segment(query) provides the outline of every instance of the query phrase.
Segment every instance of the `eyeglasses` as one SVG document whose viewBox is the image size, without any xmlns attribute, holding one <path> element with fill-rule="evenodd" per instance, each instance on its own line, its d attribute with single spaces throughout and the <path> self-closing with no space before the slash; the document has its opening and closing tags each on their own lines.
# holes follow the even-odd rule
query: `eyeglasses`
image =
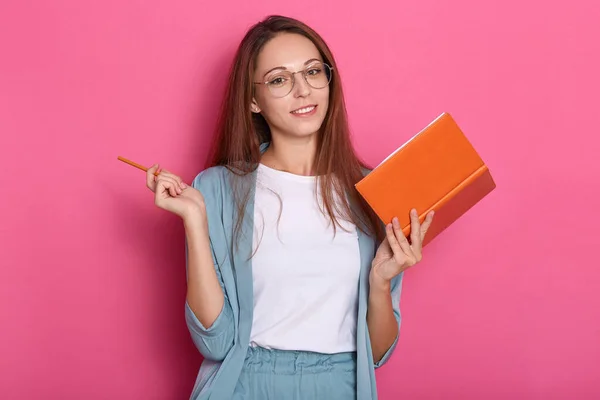
<svg viewBox="0 0 600 400">
<path fill-rule="evenodd" d="M 273 96 L 278 98 L 287 96 L 291 92 L 295 85 L 295 74 L 301 73 L 308 85 L 316 89 L 322 89 L 329 85 L 332 75 L 333 68 L 326 64 L 327 63 L 318 62 L 311 64 L 303 70 L 294 72 L 288 71 L 277 71 L 268 76 L 266 81 L 260 82 L 252 82 L 255 84 L 265 84 Z"/>
</svg>

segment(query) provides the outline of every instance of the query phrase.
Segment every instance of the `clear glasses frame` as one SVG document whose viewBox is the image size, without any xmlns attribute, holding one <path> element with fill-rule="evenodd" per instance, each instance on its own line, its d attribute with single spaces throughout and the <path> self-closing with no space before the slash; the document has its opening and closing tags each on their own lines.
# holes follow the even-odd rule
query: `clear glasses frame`
<svg viewBox="0 0 600 400">
<path fill-rule="evenodd" d="M 323 89 L 330 84 L 332 77 L 333 68 L 326 63 L 322 62 L 317 62 L 311 64 L 302 70 L 293 72 L 291 71 L 282 71 L 275 74 L 274 77 L 268 80 L 260 82 L 252 82 L 255 84 L 261 84 L 267 86 L 267 87 L 273 96 L 279 98 L 284 97 L 291 93 L 296 84 L 295 75 L 301 73 L 306 83 L 311 87 L 315 89 Z M 311 79 L 307 76 L 319 66 L 323 66 L 323 71 L 326 75 L 327 79 L 324 84 L 315 86 L 315 81 L 311 83 Z M 284 89 L 287 81 L 278 82 L 278 79 L 289 79 L 291 82 L 289 89 Z"/>
</svg>

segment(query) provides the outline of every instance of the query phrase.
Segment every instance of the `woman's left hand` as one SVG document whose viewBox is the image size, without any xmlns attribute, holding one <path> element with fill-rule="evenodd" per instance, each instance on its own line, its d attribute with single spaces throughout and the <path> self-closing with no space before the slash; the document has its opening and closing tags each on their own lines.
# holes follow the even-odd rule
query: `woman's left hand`
<svg viewBox="0 0 600 400">
<path fill-rule="evenodd" d="M 389 285 L 392 278 L 421 261 L 422 257 L 422 244 L 426 234 L 433 220 L 433 211 L 429 211 L 422 225 L 420 222 L 416 210 L 412 209 L 410 215 L 411 222 L 410 239 L 410 243 L 403 233 L 397 218 L 394 218 L 393 223 L 386 225 L 386 237 L 379 247 L 373 260 L 370 275 L 371 284 Z"/>
</svg>

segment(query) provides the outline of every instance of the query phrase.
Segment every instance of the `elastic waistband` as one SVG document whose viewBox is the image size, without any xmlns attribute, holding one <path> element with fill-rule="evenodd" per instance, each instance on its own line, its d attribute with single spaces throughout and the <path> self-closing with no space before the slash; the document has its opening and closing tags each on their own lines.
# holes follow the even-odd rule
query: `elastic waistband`
<svg viewBox="0 0 600 400">
<path fill-rule="evenodd" d="M 353 372 L 356 370 L 356 352 L 348 352 L 331 354 L 327 354 L 304 351 L 297 351 L 268 349 L 261 347 L 254 347 L 250 346 L 247 353 L 244 367 L 247 371 L 258 372 L 266 372 L 275 374 L 318 373 L 334 371 Z"/>
</svg>

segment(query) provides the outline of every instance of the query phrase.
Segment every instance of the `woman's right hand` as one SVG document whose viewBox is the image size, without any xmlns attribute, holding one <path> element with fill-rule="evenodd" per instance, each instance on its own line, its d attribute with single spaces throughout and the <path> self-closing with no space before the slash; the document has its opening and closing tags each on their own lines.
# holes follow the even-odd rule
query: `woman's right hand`
<svg viewBox="0 0 600 400">
<path fill-rule="evenodd" d="M 158 207 L 171 212 L 179 216 L 185 220 L 191 216 L 205 213 L 205 206 L 204 199 L 200 191 L 184 183 L 181 178 L 165 170 L 159 170 L 159 165 L 157 163 L 147 170 L 146 177 L 146 183 L 148 188 L 155 193 L 155 203 Z M 159 171 L 158 175 L 154 174 Z"/>
</svg>

